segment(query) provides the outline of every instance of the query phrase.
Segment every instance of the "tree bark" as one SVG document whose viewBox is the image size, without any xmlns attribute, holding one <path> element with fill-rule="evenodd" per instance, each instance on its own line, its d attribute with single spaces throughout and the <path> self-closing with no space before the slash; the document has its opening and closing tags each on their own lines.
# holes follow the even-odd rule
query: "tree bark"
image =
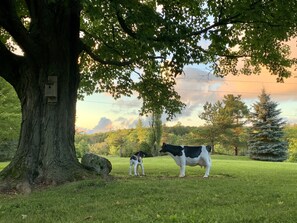
<svg viewBox="0 0 297 223">
<path fill-rule="evenodd" d="M 234 155 L 237 156 L 238 156 L 238 146 L 234 146 Z"/>
<path fill-rule="evenodd" d="M 58 11 L 51 7 L 37 9 L 44 11 L 39 13 L 46 16 L 37 20 L 32 22 L 31 36 L 38 48 L 33 56 L 31 56 L 25 53 L 23 62 L 19 70 L 19 79 L 11 81 L 21 101 L 22 115 L 22 119 L 20 137 L 18 147 L 15 156 L 9 165 L 1 172 L 0 177 L 7 182 L 16 182 L 11 184 L 15 186 L 17 182 L 28 182 L 31 184 L 58 184 L 83 178 L 90 174 L 79 162 L 76 156 L 74 144 L 75 124 L 75 117 L 77 93 L 79 82 L 78 60 L 79 50 L 79 5 L 70 1 L 72 5 L 66 5 L 62 10 Z M 51 104 L 45 94 L 45 87 L 48 81 L 48 76 L 57 76 L 57 81 L 58 91 L 57 102 Z"/>
<path fill-rule="evenodd" d="M 214 141 L 211 141 L 212 152 L 211 150 L 212 154 L 215 154 L 215 145 Z"/>
</svg>

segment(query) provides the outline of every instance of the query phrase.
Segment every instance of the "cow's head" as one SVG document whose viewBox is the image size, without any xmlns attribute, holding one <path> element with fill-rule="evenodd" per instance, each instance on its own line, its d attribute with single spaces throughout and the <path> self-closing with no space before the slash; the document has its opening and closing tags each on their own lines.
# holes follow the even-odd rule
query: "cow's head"
<svg viewBox="0 0 297 223">
<path fill-rule="evenodd" d="M 212 147 L 210 145 L 206 145 L 206 150 L 210 153 L 212 151 Z"/>
<path fill-rule="evenodd" d="M 168 151 L 165 143 L 163 143 L 161 147 L 161 150 L 158 152 L 163 153 L 169 152 Z"/>
<path fill-rule="evenodd" d="M 170 155 L 177 156 L 181 156 L 182 154 L 183 147 L 181 146 L 172 145 L 164 143 L 163 144 L 161 148 L 160 153 L 166 153 Z"/>
</svg>

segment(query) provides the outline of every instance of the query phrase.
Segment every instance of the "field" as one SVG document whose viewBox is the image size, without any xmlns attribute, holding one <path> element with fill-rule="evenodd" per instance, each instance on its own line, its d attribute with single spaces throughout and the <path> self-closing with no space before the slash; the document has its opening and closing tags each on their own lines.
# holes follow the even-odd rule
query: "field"
<svg viewBox="0 0 297 223">
<path fill-rule="evenodd" d="M 225 156 L 213 156 L 213 165 L 209 179 L 203 179 L 204 170 L 199 167 L 188 167 L 186 171 L 186 178 L 177 178 L 179 170 L 172 158 L 165 156 L 153 158 L 144 158 L 146 177 L 128 177 L 128 158 L 108 157 L 113 166 L 110 179 L 106 180 L 99 179 L 70 183 L 45 190 L 35 191 L 29 195 L 0 195 L 0 222 L 59 222 L 63 223 L 70 222 L 109 222 L 113 223 L 120 222 L 201 222 L 281 222 L 297 222 L 297 163 L 279 163 L 252 161 L 245 158 L 237 158 Z M 0 163 L 0 169 L 4 167 L 6 163 Z"/>
</svg>

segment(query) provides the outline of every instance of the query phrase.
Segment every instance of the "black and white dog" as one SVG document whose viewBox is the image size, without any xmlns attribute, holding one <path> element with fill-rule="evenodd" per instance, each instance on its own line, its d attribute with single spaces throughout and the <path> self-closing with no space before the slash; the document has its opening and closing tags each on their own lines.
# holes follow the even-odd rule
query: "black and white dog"
<svg viewBox="0 0 297 223">
<path fill-rule="evenodd" d="M 130 157 L 130 162 L 129 175 L 132 175 L 132 167 L 134 164 L 134 175 L 137 176 L 139 175 L 138 168 L 138 166 L 141 166 L 142 171 L 142 175 L 145 175 L 144 170 L 143 162 L 142 160 L 146 155 L 147 154 L 142 151 L 139 151 L 137 152 L 133 155 Z"/>
</svg>

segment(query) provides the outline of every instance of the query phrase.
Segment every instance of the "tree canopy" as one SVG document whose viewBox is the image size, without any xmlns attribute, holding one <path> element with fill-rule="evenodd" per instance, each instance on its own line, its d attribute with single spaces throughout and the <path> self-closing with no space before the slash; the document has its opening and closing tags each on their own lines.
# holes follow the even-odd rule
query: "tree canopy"
<svg viewBox="0 0 297 223">
<path fill-rule="evenodd" d="M 43 15 L 48 20 L 54 20 L 59 27 L 59 19 L 51 18 L 45 11 L 39 11 L 42 7 L 52 11 L 79 6 L 79 17 L 80 21 L 78 46 L 79 54 L 79 62 L 81 72 L 80 93 L 109 92 L 116 98 L 138 92 L 140 98 L 144 98 L 142 112 L 146 113 L 160 107 L 171 117 L 182 109 L 184 104 L 180 102 L 180 96 L 174 91 L 175 76 L 182 73 L 183 66 L 187 64 L 209 64 L 217 75 L 237 74 L 242 73 L 246 74 L 259 73 L 261 66 L 265 67 L 280 80 L 291 75 L 289 69 L 297 60 L 289 58 L 290 48 L 284 43 L 296 35 L 296 1 L 290 0 L 285 2 L 277 0 L 270 1 L 256 0 L 211 1 L 189 0 L 174 2 L 164 0 L 128 1 L 111 0 L 107 1 L 98 0 L 54 1 L 11 1 L 3 0 L 0 5 L 1 61 L 5 63 L 11 55 L 7 51 L 13 49 L 12 40 L 21 48 L 26 55 L 36 56 L 39 48 L 38 44 L 34 38 L 38 31 L 38 18 Z M 8 75 L 9 63 L 0 70 L 1 75 L 8 80 L 12 75 Z M 237 66 L 239 62 L 244 64 L 239 70 Z M 41 38 L 45 38 L 44 34 L 39 34 Z"/>
<path fill-rule="evenodd" d="M 284 5 L 283 1 L 200 1 L 180 1 L 176 2 L 166 1 L 117 1 L 112 1 L 83 1 L 84 10 L 81 18 L 81 32 L 82 54 L 80 62 L 84 72 L 81 83 L 82 88 L 89 93 L 96 91 L 107 91 L 118 97 L 123 94 L 130 95 L 136 90 L 144 100 L 143 107 L 143 112 L 150 112 L 152 107 L 161 107 L 170 114 L 177 112 L 184 104 L 176 103 L 180 98 L 173 89 L 175 82 L 174 77 L 181 73 L 185 64 L 198 64 L 203 63 L 211 65 L 214 73 L 218 75 L 237 74 L 242 73 L 247 74 L 260 73 L 260 66 L 266 67 L 280 80 L 291 75 L 288 69 L 296 61 L 289 59 L 289 47 L 284 43 L 296 34 L 296 12 L 296 3 L 288 0 Z M 241 69 L 236 68 L 238 62 L 245 63 Z M 136 82 L 132 76 L 133 71 L 139 76 Z"/>
</svg>

